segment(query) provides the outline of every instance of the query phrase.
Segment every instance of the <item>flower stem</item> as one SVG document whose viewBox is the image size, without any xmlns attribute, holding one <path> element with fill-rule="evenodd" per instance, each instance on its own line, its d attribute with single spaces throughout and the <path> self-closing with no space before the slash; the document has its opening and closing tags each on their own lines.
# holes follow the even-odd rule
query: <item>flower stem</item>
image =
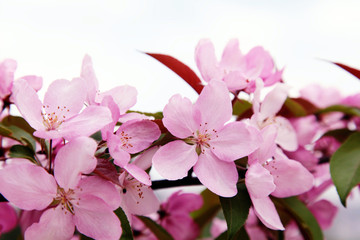
<svg viewBox="0 0 360 240">
<path fill-rule="evenodd" d="M 199 178 L 191 177 L 186 177 L 186 178 L 178 180 L 173 181 L 167 180 L 158 180 L 152 181 L 152 185 L 151 187 L 153 190 L 160 189 L 176 187 L 183 186 L 187 186 L 202 185 L 198 179 Z"/>
</svg>

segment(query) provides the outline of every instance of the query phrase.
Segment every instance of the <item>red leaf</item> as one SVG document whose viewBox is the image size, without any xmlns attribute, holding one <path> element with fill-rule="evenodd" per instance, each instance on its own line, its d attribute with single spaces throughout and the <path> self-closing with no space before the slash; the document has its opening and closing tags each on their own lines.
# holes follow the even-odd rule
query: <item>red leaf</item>
<svg viewBox="0 0 360 240">
<path fill-rule="evenodd" d="M 145 53 L 148 55 L 154 58 L 166 66 L 187 82 L 198 94 L 200 94 L 204 86 L 202 84 L 200 78 L 196 75 L 192 69 L 191 69 L 186 65 L 173 57 L 172 57 L 168 55 L 152 53 Z"/>
<path fill-rule="evenodd" d="M 359 79 L 360 79 L 360 70 L 350 67 L 341 63 L 333 62 L 333 63 L 342 68 L 353 75 Z"/>
</svg>

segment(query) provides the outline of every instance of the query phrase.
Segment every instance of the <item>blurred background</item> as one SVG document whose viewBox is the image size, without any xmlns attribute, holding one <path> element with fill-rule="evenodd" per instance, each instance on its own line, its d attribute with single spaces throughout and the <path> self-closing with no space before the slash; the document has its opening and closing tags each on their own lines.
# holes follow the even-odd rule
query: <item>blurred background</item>
<svg viewBox="0 0 360 240">
<path fill-rule="evenodd" d="M 107 90 L 115 86 L 127 84 L 136 87 L 138 91 L 138 101 L 133 109 L 144 111 L 161 111 L 171 96 L 177 92 L 195 101 L 197 95 L 190 87 L 172 72 L 155 60 L 147 56 L 143 52 L 163 53 L 175 57 L 185 63 L 198 73 L 194 59 L 194 51 L 199 39 L 208 38 L 213 41 L 219 58 L 226 43 L 232 38 L 238 38 L 242 52 L 246 53 L 255 46 L 261 45 L 270 52 L 279 68 L 285 67 L 284 80 L 297 90 L 311 83 L 318 83 L 328 87 L 335 87 L 344 94 L 360 92 L 360 83 L 354 77 L 327 61 L 340 62 L 356 68 L 360 68 L 360 1 L 315 0 L 291 1 L 274 0 L 242 1 L 237 0 L 221 1 L 204 0 L 192 1 L 150 0 L 115 1 L 67 0 L 58 1 L 48 0 L 21 1 L 16 0 L 0 0 L 0 59 L 12 58 L 18 61 L 17 77 L 32 74 L 42 76 L 44 80 L 42 95 L 52 80 L 63 78 L 68 79 L 79 76 L 83 56 L 88 53 L 93 60 L 101 91 Z M 348 209 L 342 208 L 333 189 L 327 193 L 334 203 L 340 206 L 340 210 L 332 228 L 326 232 L 326 239 L 357 239 L 360 235 L 360 199 L 357 192 L 348 204 Z"/>
</svg>

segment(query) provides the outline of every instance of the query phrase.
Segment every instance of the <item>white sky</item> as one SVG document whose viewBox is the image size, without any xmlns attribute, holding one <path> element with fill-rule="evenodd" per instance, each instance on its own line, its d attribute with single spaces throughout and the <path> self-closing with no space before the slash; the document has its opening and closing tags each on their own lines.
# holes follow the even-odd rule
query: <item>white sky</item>
<svg viewBox="0 0 360 240">
<path fill-rule="evenodd" d="M 172 94 L 179 93 L 192 99 L 196 98 L 195 92 L 172 72 L 155 60 L 141 53 L 141 51 L 169 54 L 187 64 L 198 73 L 194 59 L 194 50 L 200 38 L 209 38 L 213 41 L 219 57 L 228 40 L 232 38 L 239 38 L 240 47 L 244 53 L 256 45 L 262 45 L 272 54 L 278 67 L 285 67 L 284 80 L 297 88 L 313 82 L 319 82 L 326 86 L 333 86 L 345 93 L 354 93 L 360 90 L 360 82 L 339 68 L 320 59 L 341 62 L 360 69 L 360 1 L 311 0 L 295 1 L 267 0 L 249 1 L 219 1 L 205 0 L 189 1 L 157 0 L 132 1 L 48 0 L 27 1 L 13 0 L 0 0 L 0 59 L 12 58 L 18 61 L 17 77 L 30 74 L 43 76 L 45 89 L 51 81 L 61 78 L 69 79 L 79 76 L 83 56 L 87 52 L 93 59 L 94 67 L 100 83 L 100 90 L 107 90 L 117 85 L 130 84 L 138 89 L 138 103 L 133 109 L 147 111 L 161 111 Z"/>
</svg>

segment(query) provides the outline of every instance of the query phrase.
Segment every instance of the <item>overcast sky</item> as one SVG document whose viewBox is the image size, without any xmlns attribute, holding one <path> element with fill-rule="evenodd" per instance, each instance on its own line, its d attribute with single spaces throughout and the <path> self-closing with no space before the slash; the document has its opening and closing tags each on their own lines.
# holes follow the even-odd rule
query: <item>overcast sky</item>
<svg viewBox="0 0 360 240">
<path fill-rule="evenodd" d="M 30 74 L 43 76 L 45 89 L 51 81 L 61 78 L 70 79 L 79 76 L 82 59 L 87 52 L 93 59 L 94 67 L 100 83 L 100 90 L 104 91 L 118 85 L 128 84 L 138 88 L 138 102 L 134 109 L 146 111 L 160 111 L 174 93 L 179 93 L 194 100 L 196 96 L 195 92 L 174 74 L 155 60 L 143 54 L 142 51 L 169 54 L 187 64 L 198 73 L 194 59 L 194 50 L 200 38 L 209 38 L 213 41 L 219 57 L 228 40 L 232 38 L 238 38 L 241 50 L 245 53 L 254 46 L 262 45 L 270 52 L 279 68 L 285 67 L 284 79 L 297 89 L 313 82 L 338 88 L 345 94 L 360 91 L 360 83 L 353 77 L 325 60 L 336 61 L 360 68 L 360 1 L 309 0 L 297 1 L 264 0 L 252 1 L 222 1 L 200 0 L 195 1 L 147 0 L 115 1 L 65 0 L 60 1 L 42 0 L 32 1 L 0 0 L 0 59 L 12 58 L 18 61 L 17 77 Z"/>
</svg>

